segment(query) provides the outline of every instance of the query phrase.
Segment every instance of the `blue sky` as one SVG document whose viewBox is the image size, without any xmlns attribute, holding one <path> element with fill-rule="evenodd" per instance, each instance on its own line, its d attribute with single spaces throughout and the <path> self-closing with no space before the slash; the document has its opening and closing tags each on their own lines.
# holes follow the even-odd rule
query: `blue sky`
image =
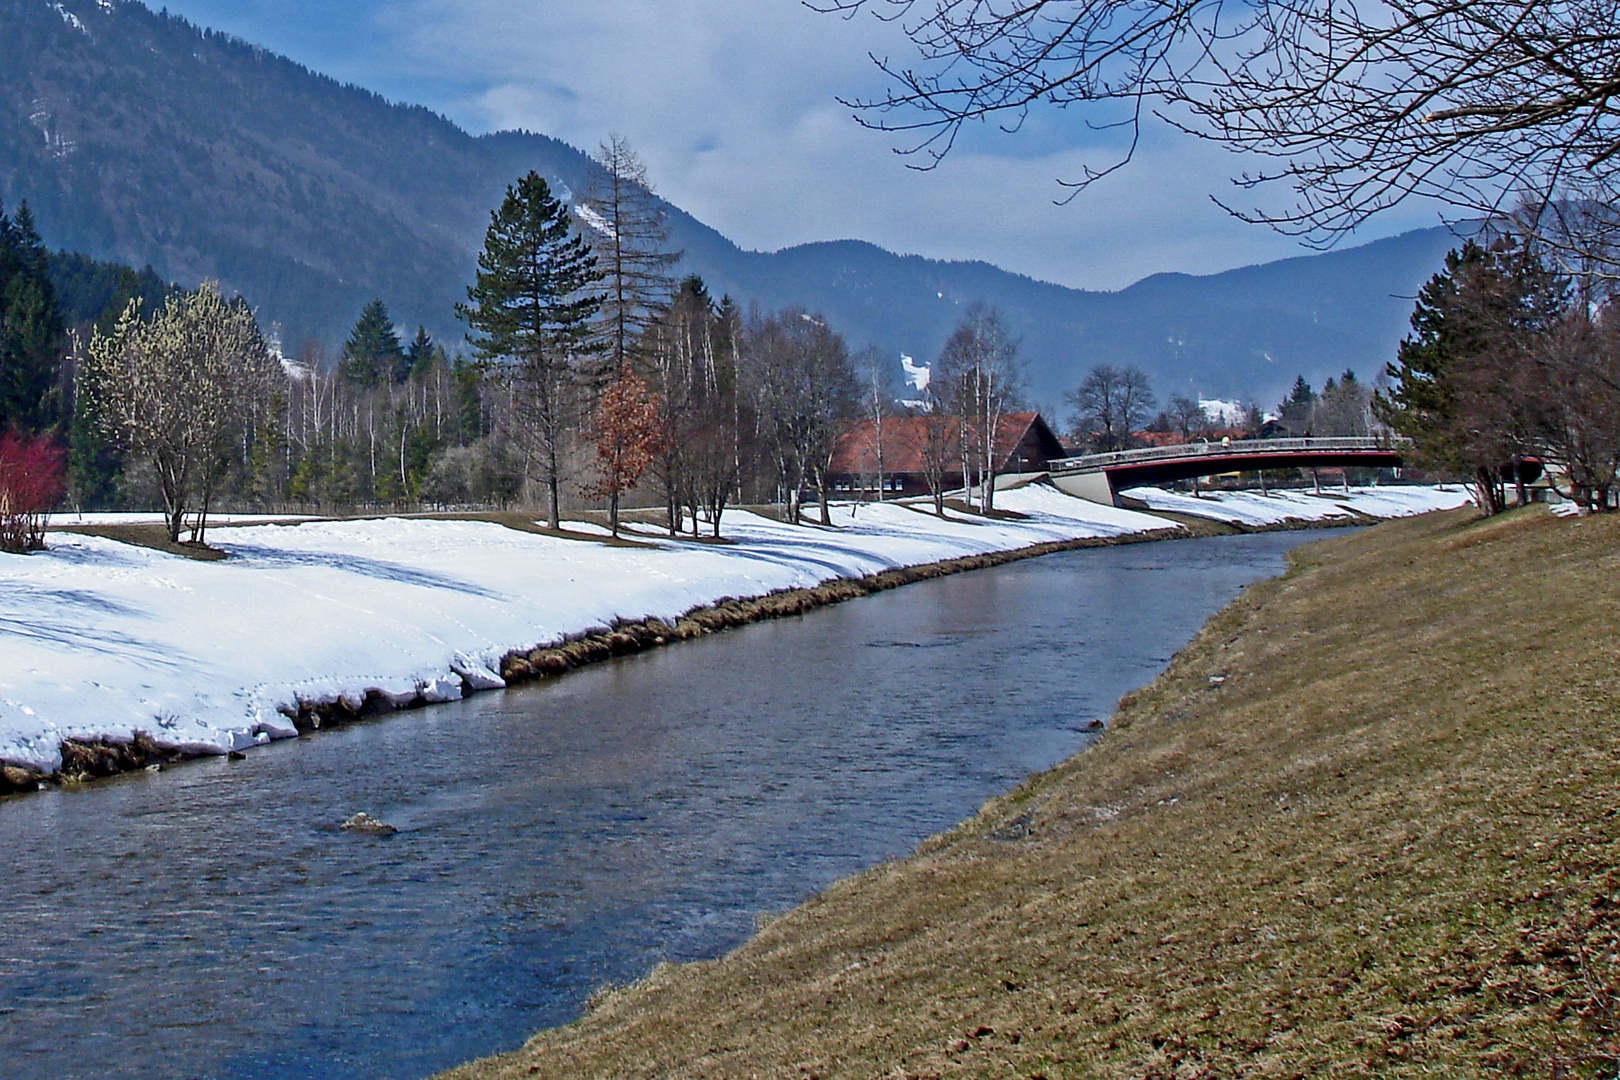
<svg viewBox="0 0 1620 1080">
<path fill-rule="evenodd" d="M 611 132 L 625 136 L 646 161 L 658 192 L 746 247 L 766 250 L 813 240 L 860 238 L 900 252 L 952 259 L 982 259 L 1015 271 L 1076 287 L 1116 289 L 1156 271 L 1206 273 L 1303 252 L 1294 240 L 1233 220 L 1210 202 L 1211 193 L 1228 196 L 1241 163 L 1219 149 L 1158 128 L 1149 131 L 1132 165 L 1060 207 L 1058 179 L 1077 176 L 1082 162 L 1104 161 L 1109 147 L 1072 112 L 1041 116 L 1021 134 L 976 130 L 933 172 L 915 172 L 894 151 L 897 136 L 861 129 L 837 98 L 878 95 L 884 86 L 867 53 L 903 59 L 909 47 L 892 24 L 818 14 L 792 0 L 256 0 L 160 0 L 170 12 L 262 45 L 336 78 L 442 112 L 475 134 L 513 126 L 543 132 L 590 151 Z M 1371 223 L 1364 240 L 1439 222 L 1433 211 L 1415 206 Z"/>
</svg>

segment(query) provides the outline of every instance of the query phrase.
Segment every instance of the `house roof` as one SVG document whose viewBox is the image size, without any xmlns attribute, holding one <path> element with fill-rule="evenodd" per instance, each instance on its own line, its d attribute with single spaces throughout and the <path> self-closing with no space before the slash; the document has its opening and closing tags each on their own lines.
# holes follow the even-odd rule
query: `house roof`
<svg viewBox="0 0 1620 1080">
<path fill-rule="evenodd" d="M 927 439 L 926 424 L 941 418 L 925 416 L 884 418 L 881 423 L 883 469 L 887 473 L 924 473 L 923 454 Z M 879 425 L 870 419 L 863 419 L 850 424 L 839 438 L 832 457 L 830 472 L 842 474 L 872 473 L 877 470 Z M 1037 425 L 1036 437 L 1051 440 L 1050 445 L 1059 445 L 1038 412 L 1022 412 L 1003 415 L 998 425 L 996 444 L 998 460 L 1002 466 Z"/>
</svg>

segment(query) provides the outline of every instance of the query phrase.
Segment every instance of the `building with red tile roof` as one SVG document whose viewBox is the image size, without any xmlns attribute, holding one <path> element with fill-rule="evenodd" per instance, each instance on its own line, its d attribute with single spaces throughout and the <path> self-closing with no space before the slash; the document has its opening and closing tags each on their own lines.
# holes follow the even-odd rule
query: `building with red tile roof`
<svg viewBox="0 0 1620 1080">
<path fill-rule="evenodd" d="M 841 434 L 834 451 L 829 472 L 829 487 L 841 493 L 876 492 L 881 458 L 884 493 L 893 496 L 930 494 L 925 458 L 929 440 L 929 426 L 948 418 L 924 416 L 884 418 L 880 425 L 869 418 L 854 422 Z M 1038 412 L 1025 412 L 1003 415 L 997 429 L 997 474 L 1044 472 L 1049 461 L 1066 456 L 1067 452 Z M 964 486 L 958 453 L 950 450 L 951 465 L 942 476 L 945 491 Z"/>
</svg>

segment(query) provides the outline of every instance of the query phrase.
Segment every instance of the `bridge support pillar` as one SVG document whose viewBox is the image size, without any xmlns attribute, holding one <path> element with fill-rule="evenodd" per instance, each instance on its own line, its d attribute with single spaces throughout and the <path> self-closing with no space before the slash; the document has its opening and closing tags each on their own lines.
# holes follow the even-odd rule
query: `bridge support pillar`
<svg viewBox="0 0 1620 1080">
<path fill-rule="evenodd" d="M 1053 473 L 1051 479 L 1054 485 L 1061 491 L 1069 495 L 1104 505 L 1117 506 L 1117 498 L 1107 473 L 1100 471 L 1068 475 Z"/>
</svg>

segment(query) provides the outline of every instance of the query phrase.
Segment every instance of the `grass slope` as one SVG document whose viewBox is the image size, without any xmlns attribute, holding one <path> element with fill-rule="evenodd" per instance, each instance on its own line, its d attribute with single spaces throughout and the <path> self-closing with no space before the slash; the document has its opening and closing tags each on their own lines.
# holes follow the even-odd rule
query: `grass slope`
<svg viewBox="0 0 1620 1080">
<path fill-rule="evenodd" d="M 1616 818 L 1620 747 L 1615 691 L 1620 662 L 1620 520 L 1557 518 L 1536 509 L 1481 523 L 1466 511 L 1395 523 L 1299 550 L 1287 577 L 1255 587 L 1213 619 L 1155 683 L 1123 700 L 1111 732 L 1092 750 L 1032 780 L 912 856 L 839 883 L 716 962 L 656 969 L 643 983 L 601 995 L 579 1024 L 542 1033 L 517 1053 L 462 1067 L 452 1077 L 1253 1077 L 1530 1075 L 1611 1077 L 1616 1072 L 1620 881 Z"/>
</svg>

